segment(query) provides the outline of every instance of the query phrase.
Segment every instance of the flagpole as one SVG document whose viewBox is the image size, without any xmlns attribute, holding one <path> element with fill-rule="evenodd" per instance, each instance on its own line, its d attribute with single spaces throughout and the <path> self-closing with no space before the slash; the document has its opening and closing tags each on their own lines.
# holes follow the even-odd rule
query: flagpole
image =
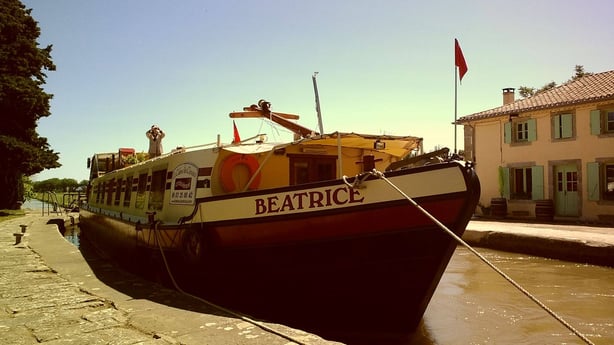
<svg viewBox="0 0 614 345">
<path fill-rule="evenodd" d="M 462 84 L 462 79 L 464 75 L 468 69 L 461 49 L 457 39 L 455 39 L 455 55 L 454 84 L 455 82 L 454 91 L 454 139 L 454 153 L 456 154 L 458 153 L 457 146 L 457 94 L 457 89 L 458 85 L 457 78 L 459 79 Z M 457 67 L 458 69 L 458 75 L 457 72 Z"/>
<path fill-rule="evenodd" d="M 457 67 L 455 63 L 454 72 L 454 153 L 457 154 L 457 123 L 456 125 L 457 117 Z"/>
</svg>

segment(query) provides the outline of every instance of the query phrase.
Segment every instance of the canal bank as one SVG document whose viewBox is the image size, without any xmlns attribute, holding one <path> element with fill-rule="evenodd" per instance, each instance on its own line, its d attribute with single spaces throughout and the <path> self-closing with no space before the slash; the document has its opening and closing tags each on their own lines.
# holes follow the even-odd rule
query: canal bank
<svg viewBox="0 0 614 345">
<path fill-rule="evenodd" d="M 510 252 L 521 253 L 561 260 L 605 266 L 614 267 L 614 227 L 548 223 L 527 223 L 512 221 L 499 221 L 475 219 L 469 222 L 463 238 L 468 244 L 478 247 L 482 247 Z"/>
<path fill-rule="evenodd" d="M 57 216 L 46 217 L 31 213 L 23 217 L 0 222 L 0 339 L 0 343 L 17 345 L 38 343 L 61 344 L 69 343 L 82 344 L 114 343 L 123 344 L 248 344 L 253 345 L 276 344 L 284 345 L 298 343 L 319 345 L 336 344 L 312 334 L 278 324 L 267 323 L 255 324 L 248 318 L 239 317 L 203 303 L 192 298 L 117 269 L 106 261 L 83 253 L 59 234 L 57 225 L 46 223 Z M 21 224 L 28 225 L 22 236 L 13 235 L 22 233 Z M 16 244 L 17 237 L 22 237 L 21 242 Z"/>
</svg>

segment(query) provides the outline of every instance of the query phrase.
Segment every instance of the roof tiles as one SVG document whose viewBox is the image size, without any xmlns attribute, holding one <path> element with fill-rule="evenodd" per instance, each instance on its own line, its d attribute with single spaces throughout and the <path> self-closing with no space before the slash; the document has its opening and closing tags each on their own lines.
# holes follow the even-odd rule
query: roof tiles
<svg viewBox="0 0 614 345">
<path fill-rule="evenodd" d="M 495 117 L 503 115 L 557 107 L 568 105 L 605 100 L 610 99 L 614 99 L 614 70 L 585 76 L 581 78 L 553 88 L 528 98 L 517 100 L 513 102 L 499 107 L 465 116 L 458 119 L 458 123 Z"/>
</svg>

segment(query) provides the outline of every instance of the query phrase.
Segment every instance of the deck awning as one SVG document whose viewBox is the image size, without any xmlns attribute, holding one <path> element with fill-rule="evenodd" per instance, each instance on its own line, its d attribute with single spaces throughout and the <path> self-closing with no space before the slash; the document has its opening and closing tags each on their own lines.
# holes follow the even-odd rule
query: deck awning
<svg viewBox="0 0 614 345">
<path fill-rule="evenodd" d="M 263 143 L 258 144 L 249 144 L 233 146 L 226 146 L 222 149 L 229 151 L 240 154 L 256 154 L 270 151 L 276 148 L 280 144 Z"/>
<path fill-rule="evenodd" d="M 422 138 L 410 136 L 371 135 L 354 133 L 340 133 L 338 132 L 306 140 L 299 145 L 308 146 L 338 146 L 338 141 L 337 137 L 340 136 L 342 147 L 347 147 L 367 150 L 371 150 L 388 154 L 400 158 L 404 157 L 413 151 L 420 148 L 422 142 Z M 376 140 L 385 144 L 385 148 L 375 149 Z"/>
</svg>

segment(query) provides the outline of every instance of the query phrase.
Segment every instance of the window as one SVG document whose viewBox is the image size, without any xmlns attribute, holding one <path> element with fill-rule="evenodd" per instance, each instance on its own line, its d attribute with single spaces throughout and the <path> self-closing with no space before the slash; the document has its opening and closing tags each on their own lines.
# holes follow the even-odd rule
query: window
<svg viewBox="0 0 614 345">
<path fill-rule="evenodd" d="M 129 207 L 131 198 L 132 190 L 133 178 L 134 177 L 130 176 L 126 178 L 125 185 L 124 195 L 123 206 L 125 207 Z"/>
<path fill-rule="evenodd" d="M 137 193 L 135 203 L 135 207 L 140 209 L 144 208 L 145 201 L 145 197 L 147 182 L 147 173 L 141 173 L 138 178 Z"/>
<path fill-rule="evenodd" d="M 115 179 L 113 179 L 107 183 L 107 193 L 106 204 L 111 206 L 113 193 L 114 191 L 115 183 Z"/>
<path fill-rule="evenodd" d="M 504 123 L 504 142 L 509 144 L 514 143 L 524 143 L 528 142 L 535 141 L 537 137 L 536 130 L 536 119 L 522 119 Z"/>
<path fill-rule="evenodd" d="M 336 179 L 336 156 L 312 155 L 290 155 L 290 184 L 293 185 L 321 181 Z"/>
<path fill-rule="evenodd" d="M 119 206 L 120 202 L 120 198 L 122 190 L 122 185 L 123 187 L 124 180 L 120 179 L 118 179 L 117 182 L 116 190 L 115 191 L 114 204 L 115 206 Z"/>
<path fill-rule="evenodd" d="M 614 200 L 614 163 L 610 164 L 604 164 L 604 189 L 603 191 L 604 195 L 604 199 L 610 200 Z"/>
<path fill-rule="evenodd" d="M 100 199 L 100 203 L 103 204 L 105 200 L 105 195 L 107 187 L 107 185 L 106 181 L 102 183 L 101 194 Z"/>
<path fill-rule="evenodd" d="M 590 111 L 590 116 L 591 134 L 595 135 L 608 134 L 614 134 L 614 106 L 603 109 L 598 109 Z"/>
<path fill-rule="evenodd" d="M 557 172 L 557 190 L 560 192 L 578 192 L 578 175 L 576 171 L 569 171 L 567 172 Z"/>
<path fill-rule="evenodd" d="M 554 139 L 565 139 L 574 137 L 573 118 L 573 114 L 557 114 L 552 117 L 553 131 L 553 135 Z"/>
<path fill-rule="evenodd" d="M 163 208 L 163 204 L 166 184 L 166 177 L 167 173 L 166 170 L 159 170 L 152 173 L 151 185 L 149 198 L 148 209 L 151 210 L 160 210 Z"/>
<path fill-rule="evenodd" d="M 96 194 L 96 203 L 100 203 L 101 193 L 101 188 L 100 184 L 96 184 L 94 187 L 94 191 Z"/>
<path fill-rule="evenodd" d="M 512 169 L 513 174 L 513 178 L 511 181 L 511 186 L 512 190 L 511 199 L 531 199 L 532 181 L 531 168 L 530 167 L 526 168 L 516 168 Z"/>
<path fill-rule="evenodd" d="M 501 193 L 503 197 L 513 200 L 539 200 L 544 198 L 544 171 L 543 166 L 527 165 L 528 166 L 508 167 L 499 167 L 499 177 Z"/>
<path fill-rule="evenodd" d="M 614 160 L 610 160 L 603 162 L 591 162 L 587 164 L 587 171 L 588 177 L 587 181 L 588 189 L 588 199 L 593 201 L 602 200 L 610 200 L 614 201 Z"/>
<path fill-rule="evenodd" d="M 515 124 L 515 140 L 518 141 L 528 141 L 528 123 L 526 122 L 519 122 Z"/>
</svg>

